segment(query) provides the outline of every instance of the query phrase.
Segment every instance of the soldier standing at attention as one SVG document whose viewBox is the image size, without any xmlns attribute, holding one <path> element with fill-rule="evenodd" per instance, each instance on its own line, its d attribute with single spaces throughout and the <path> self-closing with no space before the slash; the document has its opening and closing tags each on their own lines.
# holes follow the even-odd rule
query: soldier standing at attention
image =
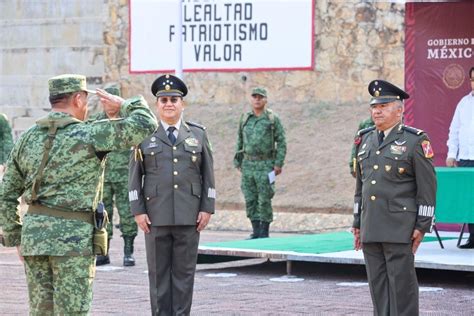
<svg viewBox="0 0 474 316">
<path fill-rule="evenodd" d="M 368 88 L 371 95 L 370 110 L 375 126 L 360 131 L 355 139 L 357 160 L 353 231 L 355 249 L 363 251 L 372 301 L 375 315 L 419 315 L 418 283 L 414 263 L 414 256 L 426 232 L 431 230 L 434 214 L 436 194 L 436 177 L 432 162 L 433 152 L 428 136 L 422 131 L 402 124 L 402 117 L 404 109 L 402 100 L 409 98 L 407 93 L 390 83 L 382 80 L 371 81 Z"/>
<path fill-rule="evenodd" d="M 137 234 L 137 225 L 130 211 L 130 206 L 128 198 L 128 169 L 130 148 L 118 151 L 113 151 L 107 154 L 107 158 L 105 170 L 104 192 L 103 199 L 105 209 L 107 210 L 110 223 L 107 227 L 108 239 L 108 248 L 110 251 L 110 241 L 113 235 L 113 224 L 114 202 L 119 214 L 120 218 L 119 226 L 124 240 L 124 249 L 123 266 L 135 266 L 135 260 L 133 256 L 134 248 L 134 240 Z M 123 113 L 120 113 L 120 108 L 116 107 L 105 106 L 103 111 L 99 113 L 91 119 L 95 120 L 112 119 L 117 119 L 123 117 Z M 100 255 L 96 257 L 96 266 L 103 265 L 111 263 L 108 254 L 104 256 Z M 121 96 L 119 87 L 110 87 L 103 89 L 113 95 Z"/>
<path fill-rule="evenodd" d="M 253 231 L 249 239 L 269 237 L 269 227 L 273 219 L 273 212 L 271 202 L 275 192 L 275 186 L 274 177 L 281 173 L 286 153 L 285 131 L 278 116 L 271 110 L 266 107 L 267 101 L 267 90 L 258 86 L 252 90 L 251 95 L 252 111 L 242 114 L 240 119 L 236 149 L 236 154 L 234 158 L 234 166 L 240 170 L 242 175 L 241 188 L 245 199 L 247 216 L 251 222 Z"/>
<path fill-rule="evenodd" d="M 125 117 L 117 120 L 105 120 L 94 122 L 84 122 L 87 112 L 87 97 L 90 92 L 86 87 L 86 79 L 83 75 L 67 74 L 49 79 L 49 99 L 53 110 L 46 116 L 38 120 L 35 125 L 25 132 L 16 143 L 8 160 L 0 203 L 0 215 L 4 218 L 2 243 L 8 247 L 17 247 L 20 258 L 24 263 L 29 295 L 30 315 L 88 315 L 92 300 L 92 284 L 95 274 L 93 240 L 95 200 L 103 168 L 103 159 L 107 152 L 129 148 L 139 143 L 156 129 L 156 119 L 141 96 L 125 100 L 98 89 L 98 94 L 102 103 L 112 107 L 121 107 Z M 28 208 L 22 222 L 18 209 L 18 197 L 24 195 Z"/>
<path fill-rule="evenodd" d="M 6 115 L 0 112 L 0 175 L 3 174 L 5 164 L 11 151 L 13 147 L 12 129 L 11 128 Z"/>
<path fill-rule="evenodd" d="M 132 212 L 140 229 L 145 232 L 145 241 L 148 270 L 151 308 L 152 315 L 189 315 L 191 310 L 194 280 L 200 232 L 206 227 L 215 209 L 215 188 L 212 151 L 204 126 L 183 120 L 184 100 L 188 90 L 184 82 L 177 77 L 168 74 L 158 77 L 153 83 L 151 89 L 157 100 L 156 104 L 160 119 L 158 129 L 135 149 L 134 156 L 130 159 L 129 194 Z"/>
</svg>

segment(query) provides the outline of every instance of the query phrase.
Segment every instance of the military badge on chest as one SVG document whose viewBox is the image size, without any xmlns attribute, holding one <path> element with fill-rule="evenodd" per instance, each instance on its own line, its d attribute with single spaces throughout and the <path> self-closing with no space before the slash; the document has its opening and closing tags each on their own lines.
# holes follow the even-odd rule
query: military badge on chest
<svg viewBox="0 0 474 316">
<path fill-rule="evenodd" d="M 196 138 L 190 137 L 191 138 L 186 138 L 185 141 L 186 144 L 192 147 L 197 147 L 199 143 L 197 139 Z"/>
<path fill-rule="evenodd" d="M 188 146 L 193 147 L 198 147 L 199 141 L 195 138 L 192 137 L 185 139 L 185 142 Z M 194 150 L 193 149 L 191 159 L 194 164 L 197 161 L 198 157 L 196 155 L 196 151 Z"/>
</svg>

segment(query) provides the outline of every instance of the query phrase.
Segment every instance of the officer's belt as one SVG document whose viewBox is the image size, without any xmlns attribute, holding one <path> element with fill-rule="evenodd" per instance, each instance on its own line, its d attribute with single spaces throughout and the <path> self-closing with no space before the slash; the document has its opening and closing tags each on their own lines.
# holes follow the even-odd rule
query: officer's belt
<svg viewBox="0 0 474 316">
<path fill-rule="evenodd" d="M 243 156 L 245 160 L 254 161 L 268 160 L 272 160 L 273 158 L 272 156 L 268 155 L 249 155 L 244 153 L 244 156 Z"/>
<path fill-rule="evenodd" d="M 28 206 L 27 214 L 45 215 L 55 217 L 57 217 L 69 220 L 78 220 L 94 225 L 94 213 L 85 211 L 65 211 L 58 209 L 51 208 L 41 205 L 37 204 L 33 204 Z"/>
</svg>

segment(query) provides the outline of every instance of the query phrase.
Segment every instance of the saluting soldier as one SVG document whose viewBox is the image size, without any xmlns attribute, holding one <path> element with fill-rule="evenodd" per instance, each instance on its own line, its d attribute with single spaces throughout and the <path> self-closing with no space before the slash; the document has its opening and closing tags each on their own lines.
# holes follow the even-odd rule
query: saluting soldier
<svg viewBox="0 0 474 316">
<path fill-rule="evenodd" d="M 48 115 L 40 119 L 19 138 L 11 153 L 3 180 L 3 189 L 0 201 L 0 215 L 3 219 L 3 244 L 8 247 L 16 247 L 20 258 L 24 262 L 29 294 L 30 315 L 88 315 L 92 300 L 92 284 L 95 273 L 93 245 L 94 215 L 103 166 L 103 159 L 107 152 L 127 148 L 137 144 L 154 131 L 157 125 L 156 119 L 141 96 L 125 100 L 99 89 L 97 93 L 103 102 L 122 109 L 126 116 L 121 119 L 84 122 L 87 112 L 87 96 L 86 77 L 74 74 L 66 74 L 49 79 L 49 98 L 52 109 Z M 23 195 L 29 207 L 22 223 L 18 209 L 18 198 Z"/>
<path fill-rule="evenodd" d="M 132 212 L 139 227 L 145 232 L 146 254 L 147 258 L 152 315 L 190 315 L 200 232 L 206 227 L 215 208 L 215 192 L 212 150 L 204 126 L 183 120 L 184 100 L 188 90 L 184 82 L 175 76 L 169 74 L 158 77 L 152 85 L 151 90 L 157 99 L 156 104 L 160 119 L 158 129 L 136 148 L 130 160 L 129 187 L 129 196 Z"/>
<path fill-rule="evenodd" d="M 103 200 L 106 211 L 107 210 L 110 223 L 107 227 L 108 239 L 108 244 L 107 249 L 110 250 L 110 241 L 113 237 L 113 222 L 114 204 L 118 211 L 119 215 L 119 227 L 124 241 L 123 254 L 123 266 L 135 266 L 135 260 L 133 256 L 134 248 L 134 240 L 137 234 L 138 229 L 130 210 L 130 204 L 128 198 L 128 169 L 130 153 L 130 148 L 122 150 L 114 151 L 107 154 L 105 173 Z M 124 113 L 120 113 L 120 108 L 115 107 L 105 106 L 103 111 L 92 117 L 91 120 L 118 119 L 124 116 Z M 110 263 L 109 253 L 105 255 L 100 255 L 96 257 L 96 266 L 104 265 Z M 112 95 L 121 96 L 120 88 L 117 86 L 113 86 L 103 89 Z"/>
<path fill-rule="evenodd" d="M 436 190 L 436 178 L 432 162 L 433 152 L 429 139 L 425 132 L 402 124 L 402 117 L 404 109 L 403 100 L 409 98 L 408 94 L 391 83 L 381 80 L 376 80 L 369 83 L 368 90 L 371 95 L 370 110 L 375 127 L 360 130 L 355 140 L 357 157 L 353 231 L 355 248 L 363 250 L 375 315 L 418 315 L 419 311 L 418 284 L 414 264 L 414 256 L 426 232 L 430 232 L 434 217 Z"/>
</svg>

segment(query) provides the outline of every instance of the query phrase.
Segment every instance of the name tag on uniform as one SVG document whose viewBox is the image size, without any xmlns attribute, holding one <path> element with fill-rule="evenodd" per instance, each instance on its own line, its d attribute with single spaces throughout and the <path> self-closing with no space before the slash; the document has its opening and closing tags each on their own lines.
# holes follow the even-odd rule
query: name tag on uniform
<svg viewBox="0 0 474 316">
<path fill-rule="evenodd" d="M 393 154 L 398 155 L 402 155 L 405 151 L 406 153 L 406 146 L 391 145 L 390 148 L 390 152 Z"/>
<path fill-rule="evenodd" d="M 149 143 L 147 148 L 153 148 L 158 147 L 158 144 L 153 142 L 154 143 Z"/>
</svg>

